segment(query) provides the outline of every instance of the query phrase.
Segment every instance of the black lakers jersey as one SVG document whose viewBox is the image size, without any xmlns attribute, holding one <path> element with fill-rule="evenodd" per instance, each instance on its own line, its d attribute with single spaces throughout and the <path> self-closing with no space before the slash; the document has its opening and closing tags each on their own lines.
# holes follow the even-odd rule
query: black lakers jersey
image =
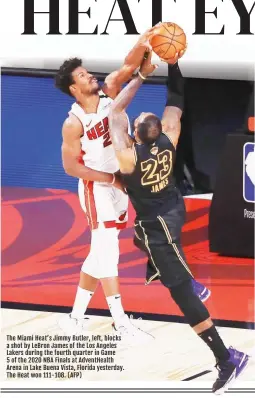
<svg viewBox="0 0 255 398">
<path fill-rule="evenodd" d="M 168 210 L 170 206 L 171 198 L 175 194 L 175 188 L 173 176 L 173 167 L 176 155 L 175 149 L 169 138 L 162 132 L 153 145 L 135 144 L 135 149 L 136 164 L 134 172 L 129 175 L 123 175 L 123 180 L 126 185 L 126 189 L 133 206 L 137 214 L 137 218 L 152 218 L 156 215 Z"/>
</svg>

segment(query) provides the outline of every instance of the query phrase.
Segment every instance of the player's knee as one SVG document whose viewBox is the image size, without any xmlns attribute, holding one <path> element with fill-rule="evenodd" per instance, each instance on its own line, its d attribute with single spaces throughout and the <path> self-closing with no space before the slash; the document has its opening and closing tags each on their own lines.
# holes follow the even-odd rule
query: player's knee
<svg viewBox="0 0 255 398">
<path fill-rule="evenodd" d="M 94 277 L 99 279 L 109 277 L 113 277 L 118 276 L 119 249 L 118 232 L 115 228 L 103 229 L 104 228 L 92 231 L 92 235 L 91 248 L 90 252 L 87 258 L 84 262 L 82 267 L 82 271 Z"/>
<path fill-rule="evenodd" d="M 101 269 L 100 278 L 114 277 L 118 276 L 119 251 L 119 247 L 118 230 L 115 228 L 108 229 L 102 229 L 100 233 L 100 246 L 98 246 L 98 260 Z"/>
<path fill-rule="evenodd" d="M 208 310 L 195 293 L 192 284 L 191 280 L 189 280 L 169 289 L 172 297 L 183 313 L 192 328 L 193 327 L 206 320 L 210 317 Z"/>
</svg>

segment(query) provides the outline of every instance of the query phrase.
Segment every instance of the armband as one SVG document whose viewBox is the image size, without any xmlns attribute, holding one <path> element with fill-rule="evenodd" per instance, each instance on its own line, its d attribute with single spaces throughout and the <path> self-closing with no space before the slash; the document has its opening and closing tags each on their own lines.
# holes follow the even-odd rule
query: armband
<svg viewBox="0 0 255 398">
<path fill-rule="evenodd" d="M 116 179 L 116 177 L 114 173 L 113 174 L 113 178 L 111 184 L 112 185 L 115 183 Z"/>
<path fill-rule="evenodd" d="M 167 97 L 166 106 L 172 106 L 177 107 L 182 110 L 183 110 L 184 106 L 184 79 L 182 75 L 177 62 L 176 64 L 168 66 L 168 71 L 167 92 Z"/>
</svg>

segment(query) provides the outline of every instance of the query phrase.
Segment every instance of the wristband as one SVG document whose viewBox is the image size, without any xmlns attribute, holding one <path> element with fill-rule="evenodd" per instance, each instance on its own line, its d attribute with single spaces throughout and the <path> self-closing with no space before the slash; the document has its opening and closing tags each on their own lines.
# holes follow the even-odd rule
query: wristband
<svg viewBox="0 0 255 398">
<path fill-rule="evenodd" d="M 115 182 L 116 178 L 115 174 L 113 174 L 113 175 L 113 179 L 111 183 L 112 186 Z"/>
<path fill-rule="evenodd" d="M 146 80 L 146 77 L 143 76 L 139 70 L 138 73 L 138 74 L 142 80 Z"/>
</svg>

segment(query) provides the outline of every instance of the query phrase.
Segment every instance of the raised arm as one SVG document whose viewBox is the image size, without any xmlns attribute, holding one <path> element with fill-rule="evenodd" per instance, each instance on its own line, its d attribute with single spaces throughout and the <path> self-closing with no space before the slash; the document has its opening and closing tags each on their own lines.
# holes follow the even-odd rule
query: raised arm
<svg viewBox="0 0 255 398">
<path fill-rule="evenodd" d="M 116 156 L 118 160 L 121 173 L 125 174 L 129 174 L 133 172 L 135 165 L 135 158 L 133 145 L 134 143 L 133 139 L 129 136 L 128 131 L 128 118 L 125 110 L 128 105 L 143 82 L 142 78 L 139 76 L 137 76 L 124 88 L 116 98 L 113 103 L 109 115 L 109 129 L 112 142 L 115 150 Z"/>
<path fill-rule="evenodd" d="M 82 151 L 80 139 L 83 134 L 83 130 L 82 126 L 80 122 L 76 117 L 71 115 L 66 120 L 63 125 L 62 134 L 63 139 L 62 144 L 62 160 L 64 169 L 67 174 L 74 177 L 80 178 L 84 180 L 103 182 L 110 183 L 114 182 L 115 176 L 110 173 L 106 173 L 94 170 L 86 166 L 80 162 L 81 152 Z"/>
<path fill-rule="evenodd" d="M 132 76 L 138 67 L 140 67 L 143 61 L 145 53 L 149 50 L 150 52 L 151 48 L 149 43 L 149 39 L 153 34 L 158 25 L 156 25 L 148 30 L 141 36 L 136 44 L 126 57 L 123 66 L 118 70 L 113 72 L 105 78 L 105 82 L 102 88 L 103 90 L 109 97 L 114 99 L 118 95 L 121 90 L 123 84 L 130 80 Z"/>
<path fill-rule="evenodd" d="M 148 75 L 154 71 L 157 65 L 151 65 L 151 52 L 150 52 L 147 59 L 143 61 L 140 72 L 138 74 L 118 95 L 112 103 L 109 118 L 110 134 L 117 158 L 119 162 L 120 170 L 123 174 L 129 174 L 133 172 L 135 165 L 135 157 L 133 145 L 134 143 L 133 139 L 128 134 L 128 120 L 126 112 L 126 109 L 133 99 L 139 88 Z"/>
<path fill-rule="evenodd" d="M 178 142 L 179 138 L 181 129 L 181 120 L 184 104 L 184 80 L 180 71 L 178 63 L 174 65 L 169 65 L 168 67 L 167 100 L 165 109 L 163 114 L 162 121 L 163 132 L 167 135 L 172 142 L 176 149 Z"/>
</svg>

